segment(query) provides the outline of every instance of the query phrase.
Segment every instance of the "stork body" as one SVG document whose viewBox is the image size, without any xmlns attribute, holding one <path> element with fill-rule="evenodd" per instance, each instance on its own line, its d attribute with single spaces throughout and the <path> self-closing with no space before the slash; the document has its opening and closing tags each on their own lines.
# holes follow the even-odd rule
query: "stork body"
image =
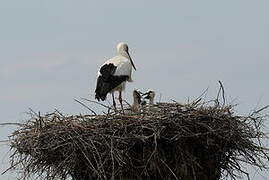
<svg viewBox="0 0 269 180">
<path fill-rule="evenodd" d="M 150 89 L 145 93 L 142 95 L 145 96 L 144 99 L 148 99 L 149 101 L 147 105 L 145 107 L 146 110 L 153 112 L 157 112 L 161 111 L 161 109 L 154 105 L 154 99 L 156 94 L 154 90 Z"/>
<path fill-rule="evenodd" d="M 95 97 L 98 101 L 102 100 L 103 102 L 106 98 L 108 93 L 112 93 L 113 104 L 114 108 L 116 108 L 116 104 L 114 96 L 114 92 L 117 91 L 119 92 L 119 101 L 121 105 L 121 106 L 123 110 L 122 99 L 122 91 L 124 91 L 125 87 L 127 81 L 132 83 L 131 73 L 132 75 L 132 68 L 136 69 L 132 60 L 129 54 L 127 44 L 121 43 L 120 42 L 117 46 L 117 55 L 114 57 L 106 61 L 101 67 L 98 72 L 97 83 L 95 93 Z"/>
<path fill-rule="evenodd" d="M 141 94 L 138 90 L 134 90 L 133 93 L 133 103 L 132 108 L 133 112 L 139 112 L 141 108 L 142 98 Z"/>
</svg>

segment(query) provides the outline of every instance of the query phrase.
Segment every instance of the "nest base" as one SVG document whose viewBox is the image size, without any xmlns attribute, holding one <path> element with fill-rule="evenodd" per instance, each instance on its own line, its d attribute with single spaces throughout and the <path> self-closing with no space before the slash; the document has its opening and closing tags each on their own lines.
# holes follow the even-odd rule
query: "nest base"
<svg viewBox="0 0 269 180">
<path fill-rule="evenodd" d="M 234 115 L 233 106 L 209 106 L 205 104 L 192 103 L 184 105 L 176 103 L 160 103 L 151 107 L 145 108 L 142 113 L 92 115 L 66 116 L 56 112 L 42 116 L 34 116 L 11 136 L 11 146 L 15 153 L 11 157 L 12 166 L 21 168 L 25 179 L 34 174 L 45 175 L 46 179 L 57 179 L 65 180 L 70 176 L 75 180 L 104 180 L 108 179 L 151 180 L 163 179 L 172 180 L 218 180 L 224 174 L 235 177 L 234 171 L 244 172 L 239 165 L 238 155 L 249 164 L 264 168 L 259 159 L 267 156 L 267 150 L 255 142 L 264 136 L 260 129 L 262 117 L 254 113 L 246 117 Z"/>
</svg>

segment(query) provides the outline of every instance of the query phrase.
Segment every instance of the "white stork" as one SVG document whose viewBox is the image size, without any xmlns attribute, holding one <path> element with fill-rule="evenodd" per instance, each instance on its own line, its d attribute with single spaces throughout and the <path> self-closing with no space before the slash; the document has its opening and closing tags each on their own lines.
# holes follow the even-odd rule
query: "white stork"
<svg viewBox="0 0 269 180">
<path fill-rule="evenodd" d="M 122 109 L 123 111 L 122 96 L 122 91 L 125 89 L 126 81 L 131 82 L 132 82 L 131 74 L 132 72 L 132 66 L 136 71 L 136 68 L 129 54 L 127 44 L 121 42 L 117 46 L 117 55 L 114 57 L 106 61 L 101 67 L 98 72 L 97 83 L 95 93 L 95 97 L 98 101 L 102 100 L 103 101 L 105 100 L 108 93 L 112 93 L 113 105 L 116 110 L 116 103 L 114 97 L 114 92 L 117 91 L 119 92 L 119 98 L 118 98 Z"/>
<path fill-rule="evenodd" d="M 155 113 L 155 112 L 159 112 L 162 111 L 159 107 L 154 105 L 154 101 L 155 95 L 156 95 L 154 90 L 150 89 L 145 93 L 144 94 L 143 93 L 144 99 L 148 99 L 149 101 L 149 103 L 145 106 L 145 110 Z"/>
<path fill-rule="evenodd" d="M 146 97 L 143 98 L 148 99 L 149 99 L 149 103 L 150 105 L 154 104 L 155 92 L 154 90 L 150 89 L 145 93 L 142 95 Z"/>
<path fill-rule="evenodd" d="M 133 101 L 132 110 L 135 112 L 139 112 L 141 108 L 142 103 L 142 99 L 141 92 L 137 90 L 134 90 L 133 93 Z"/>
</svg>

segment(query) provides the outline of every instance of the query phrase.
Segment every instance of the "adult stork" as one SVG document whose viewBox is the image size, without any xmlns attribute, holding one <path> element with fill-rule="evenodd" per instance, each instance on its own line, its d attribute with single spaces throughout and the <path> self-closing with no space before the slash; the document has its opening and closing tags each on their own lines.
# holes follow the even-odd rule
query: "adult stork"
<svg viewBox="0 0 269 180">
<path fill-rule="evenodd" d="M 117 55 L 114 57 L 106 61 L 101 67 L 98 72 L 97 83 L 95 93 L 95 97 L 98 101 L 102 100 L 103 101 L 105 100 L 108 93 L 112 93 L 113 105 L 116 110 L 116 104 L 114 96 L 114 92 L 117 91 L 119 92 L 119 98 L 118 98 L 122 109 L 123 111 L 122 96 L 122 92 L 125 88 L 126 82 L 132 82 L 131 74 L 132 72 L 132 68 L 136 69 L 128 50 L 128 45 L 122 42 L 117 45 Z"/>
</svg>

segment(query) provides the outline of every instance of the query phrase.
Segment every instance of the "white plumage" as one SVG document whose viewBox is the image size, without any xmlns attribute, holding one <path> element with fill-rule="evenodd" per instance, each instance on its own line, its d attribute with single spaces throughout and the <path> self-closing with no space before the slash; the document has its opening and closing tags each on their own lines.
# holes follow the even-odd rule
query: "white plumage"
<svg viewBox="0 0 269 180">
<path fill-rule="evenodd" d="M 107 64 L 112 64 L 116 67 L 116 71 L 114 72 L 113 76 L 120 76 L 124 75 L 128 76 L 127 82 L 131 82 L 133 81 L 131 76 L 132 70 L 132 66 L 130 60 L 122 56 L 119 56 L 119 55 L 110 59 L 104 63 L 101 67 L 102 67 Z M 118 91 L 124 91 L 125 89 L 126 81 L 123 81 L 123 82 L 113 89 L 111 92 Z M 99 69 L 97 79 L 101 74 Z"/>
<path fill-rule="evenodd" d="M 113 102 L 113 106 L 116 107 L 116 105 L 114 97 L 114 92 L 117 91 L 119 92 L 119 100 L 123 110 L 121 92 L 125 89 L 126 81 L 131 82 L 132 82 L 132 78 L 131 76 L 132 72 L 132 68 L 136 69 L 132 60 L 129 54 L 127 44 L 123 43 L 119 43 L 117 46 L 117 55 L 114 57 L 106 61 L 101 67 L 98 72 L 97 83 L 96 89 L 95 92 L 96 93 L 95 98 L 99 101 L 100 99 L 104 101 L 105 100 L 108 93 L 112 93 Z"/>
<path fill-rule="evenodd" d="M 150 89 L 145 93 L 143 94 L 144 98 L 144 99 L 148 99 L 149 100 L 148 104 L 147 104 L 144 106 L 145 110 L 150 111 L 154 113 L 156 112 L 163 111 L 154 104 L 154 99 L 156 94 L 154 90 Z"/>
<path fill-rule="evenodd" d="M 137 90 L 134 90 L 133 93 L 133 98 L 132 111 L 135 112 L 139 112 L 141 110 L 141 106 L 142 100 L 141 92 Z"/>
<path fill-rule="evenodd" d="M 150 105 L 154 104 L 155 92 L 154 90 L 150 89 L 145 93 L 142 95 L 146 97 L 143 98 L 148 99 L 149 99 L 149 103 Z"/>
<path fill-rule="evenodd" d="M 106 64 L 110 64 L 111 62 L 115 67 L 116 65 L 116 70 L 114 74 L 112 74 L 116 76 L 119 75 L 128 75 L 129 77 L 128 81 L 130 81 L 131 83 L 132 79 L 131 81 L 132 66 L 130 62 L 131 61 L 126 58 L 122 56 L 116 56 L 106 61 L 101 67 Z M 100 73 L 100 69 L 98 72 L 98 76 L 102 75 Z"/>
</svg>

